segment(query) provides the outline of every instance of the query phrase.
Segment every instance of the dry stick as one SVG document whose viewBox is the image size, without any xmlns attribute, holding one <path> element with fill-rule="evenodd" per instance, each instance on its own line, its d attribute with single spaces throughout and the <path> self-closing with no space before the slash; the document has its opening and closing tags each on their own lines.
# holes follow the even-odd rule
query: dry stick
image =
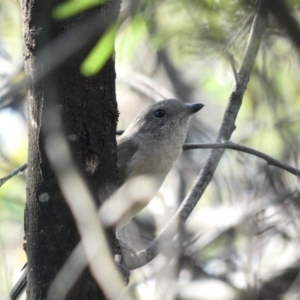
<svg viewBox="0 0 300 300">
<path fill-rule="evenodd" d="M 183 147 L 183 151 L 187 150 L 196 149 L 231 149 L 247 153 L 258 157 L 264 160 L 270 165 L 272 165 L 280 168 L 298 177 L 300 177 L 300 170 L 283 163 L 277 160 L 266 154 L 248 147 L 244 146 L 228 141 L 226 142 L 218 143 L 196 144 L 191 143 L 189 144 L 184 144 Z"/>
<path fill-rule="evenodd" d="M 137 253 L 136 259 L 126 259 L 127 266 L 131 269 L 135 269 L 144 265 L 153 259 L 158 253 L 158 247 L 161 241 L 171 238 L 178 232 L 178 220 L 182 225 L 191 213 L 211 180 L 225 149 L 213 149 L 203 167 L 192 189 L 183 201 L 177 212 L 167 224 L 157 238 L 152 242 L 148 248 Z M 259 48 L 260 43 L 265 27 L 265 22 L 269 0 L 261 0 L 258 11 L 255 16 L 253 21 L 251 30 L 241 66 L 238 73 L 236 86 L 230 97 L 229 104 L 226 110 L 217 141 L 218 142 L 228 141 L 235 128 L 235 121 L 242 102 L 242 99 L 248 83 L 251 71 L 255 61 Z"/>
<path fill-rule="evenodd" d="M 27 163 L 25 163 L 25 164 L 13 171 L 6 176 L 0 179 L 0 187 L 7 181 L 16 175 L 22 175 L 19 173 L 22 173 L 27 167 Z"/>
</svg>

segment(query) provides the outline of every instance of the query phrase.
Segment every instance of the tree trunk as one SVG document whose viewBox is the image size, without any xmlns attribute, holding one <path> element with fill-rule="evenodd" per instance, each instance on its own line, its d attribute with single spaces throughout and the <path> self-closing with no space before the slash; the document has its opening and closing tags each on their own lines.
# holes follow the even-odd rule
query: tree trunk
<svg viewBox="0 0 300 300">
<path fill-rule="evenodd" d="M 50 43 L 62 37 L 66 32 L 98 14 L 100 24 L 104 18 L 110 19 L 102 29 L 103 33 L 108 25 L 116 21 L 120 5 L 120 0 L 114 0 L 71 18 L 61 21 L 56 21 L 51 18 L 52 9 L 61 1 L 23 0 L 23 24 L 25 67 L 26 73 L 34 83 L 29 91 L 28 100 L 29 145 L 28 162 L 27 200 L 25 212 L 25 248 L 28 259 L 28 276 L 27 295 L 28 299 L 45 299 L 49 286 L 74 248 L 79 243 L 79 235 L 72 215 L 64 199 L 53 171 L 47 157 L 44 145 L 45 135 L 47 131 L 47 123 L 44 118 L 50 106 L 56 106 L 61 111 L 65 134 L 68 138 L 74 162 L 79 168 L 93 195 L 101 194 L 99 203 L 110 193 L 106 187 L 115 184 L 117 179 L 115 130 L 118 116 L 115 91 L 115 72 L 113 58 L 108 61 L 99 74 L 88 78 L 81 74 L 79 68 L 83 60 L 99 38 L 99 34 L 95 34 L 78 52 L 69 57 L 42 79 L 38 78 L 43 70 L 48 68 L 49 56 L 41 60 L 38 54 Z M 68 299 L 104 299 L 103 295 L 90 273 L 86 271 L 69 294 Z M 57 51 L 64 51 L 68 46 L 70 36 L 66 35 Z M 109 232 L 111 240 L 115 239 L 114 233 Z M 79 28 L 78 35 L 79 40 L 81 32 Z"/>
</svg>

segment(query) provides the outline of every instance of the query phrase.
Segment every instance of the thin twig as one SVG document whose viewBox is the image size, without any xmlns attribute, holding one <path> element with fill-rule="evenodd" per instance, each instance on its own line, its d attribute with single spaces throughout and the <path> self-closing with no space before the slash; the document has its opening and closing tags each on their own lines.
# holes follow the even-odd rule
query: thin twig
<svg viewBox="0 0 300 300">
<path fill-rule="evenodd" d="M 170 240 L 178 231 L 178 223 L 182 225 L 191 213 L 201 197 L 210 182 L 224 152 L 226 149 L 213 149 L 203 167 L 192 189 L 183 201 L 178 210 L 164 228 L 158 237 L 145 249 L 140 251 L 134 259 L 126 261 L 127 266 L 131 269 L 139 268 L 153 259 L 158 253 L 160 242 L 166 240 Z M 255 16 L 253 21 L 251 30 L 241 66 L 238 73 L 238 81 L 230 97 L 229 101 L 219 133 L 217 140 L 218 143 L 225 141 L 229 141 L 232 134 L 235 128 L 235 123 L 250 76 L 259 48 L 260 43 L 265 27 L 265 20 L 268 13 L 269 0 L 261 0 L 260 2 L 258 11 Z"/>
<path fill-rule="evenodd" d="M 0 187 L 7 181 L 16 175 L 22 175 L 18 173 L 22 173 L 27 167 L 27 163 L 25 163 L 25 164 L 13 171 L 11 173 L 4 177 L 0 179 Z"/>
<path fill-rule="evenodd" d="M 183 150 L 200 149 L 231 149 L 247 153 L 255 156 L 260 158 L 264 160 L 270 165 L 272 165 L 280 168 L 298 177 L 300 177 L 300 170 L 293 167 L 287 164 L 285 164 L 277 160 L 266 154 L 248 147 L 244 146 L 228 141 L 229 142 L 218 143 L 196 144 L 184 144 L 183 146 Z"/>
<path fill-rule="evenodd" d="M 124 132 L 124 130 L 117 130 L 116 133 L 116 135 L 122 135 Z"/>
</svg>

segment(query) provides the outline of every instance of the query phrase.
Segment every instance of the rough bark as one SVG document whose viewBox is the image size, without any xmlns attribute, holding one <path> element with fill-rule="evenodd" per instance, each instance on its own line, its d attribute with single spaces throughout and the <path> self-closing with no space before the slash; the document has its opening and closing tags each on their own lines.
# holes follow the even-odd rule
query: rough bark
<svg viewBox="0 0 300 300">
<path fill-rule="evenodd" d="M 74 163 L 77 165 L 95 197 L 101 193 L 99 202 L 108 196 L 109 191 L 106 187 L 117 182 L 115 129 L 118 115 L 115 91 L 115 72 L 113 59 L 109 60 L 98 75 L 87 78 L 80 73 L 79 67 L 88 52 L 95 44 L 100 35 L 94 35 L 84 46 L 81 51 L 71 56 L 41 81 L 37 76 L 43 68 L 48 68 L 46 60 L 39 60 L 39 53 L 50 43 L 71 29 L 88 19 L 99 15 L 99 23 L 104 18 L 109 18 L 109 23 L 113 23 L 116 19 L 119 11 L 120 1 L 115 0 L 74 17 L 63 21 L 56 21 L 51 18 L 51 12 L 53 8 L 59 1 L 24 0 L 22 9 L 23 15 L 23 24 L 25 69 L 33 84 L 29 91 L 28 98 L 28 114 L 29 134 L 27 200 L 25 211 L 25 248 L 28 259 L 28 278 L 27 295 L 28 299 L 45 299 L 50 284 L 78 242 L 79 236 L 74 220 L 60 190 L 55 175 L 47 158 L 44 146 L 45 137 L 50 120 L 46 121 L 45 116 L 49 107 L 57 107 L 61 113 L 65 132 L 68 137 Z M 88 271 L 86 271 L 69 295 L 68 299 L 100 299 L 104 298 L 103 294 Z M 65 51 L 69 42 L 67 38 L 62 40 L 60 51 Z M 115 238 L 113 233 L 109 233 L 111 240 Z M 78 36 L 80 39 L 80 26 L 79 28 Z"/>
</svg>

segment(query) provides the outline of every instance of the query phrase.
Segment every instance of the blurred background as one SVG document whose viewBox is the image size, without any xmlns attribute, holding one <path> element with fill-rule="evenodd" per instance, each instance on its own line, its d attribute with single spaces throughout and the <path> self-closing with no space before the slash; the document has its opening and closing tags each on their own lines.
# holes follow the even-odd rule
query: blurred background
<svg viewBox="0 0 300 300">
<path fill-rule="evenodd" d="M 299 202 L 300 198 L 298 178 L 253 156 L 232 150 L 226 150 L 212 181 L 187 222 L 181 237 L 181 242 L 172 260 L 161 255 L 145 266 L 132 272 L 130 287 L 137 299 L 202 299 L 206 300 L 247 299 L 300 299 L 299 276 L 300 240 Z M 244 0 L 221 1 L 215 0 L 153 0 L 140 2 L 135 13 L 123 21 L 118 30 L 115 44 L 117 80 L 117 96 L 120 115 L 118 129 L 123 130 L 147 105 L 165 98 L 177 98 L 187 102 L 201 102 L 206 106 L 193 117 L 186 142 L 202 143 L 215 141 L 235 81 L 229 57 L 233 57 L 237 68 L 241 62 L 258 1 Z M 269 16 L 267 26 L 237 121 L 232 141 L 258 150 L 299 169 L 300 90 L 299 52 L 275 18 Z M 10 83 L 21 80 L 23 59 L 22 48 L 21 13 L 19 2 L 15 0 L 0 0 L 0 178 L 5 176 L 27 161 L 27 135 L 25 91 L 2 102 L 1 95 L 8 88 Z M 143 249 L 163 227 L 191 188 L 210 150 L 196 149 L 183 152 L 155 199 L 121 234 L 137 249 Z M 4 298 L 18 277 L 26 258 L 23 248 L 23 220 L 26 190 L 26 171 L 0 186 L 0 299 Z M 300 22 L 300 0 L 285 1 L 293 18 Z M 129 4 L 130 0 L 124 0 L 122 11 Z"/>
</svg>

